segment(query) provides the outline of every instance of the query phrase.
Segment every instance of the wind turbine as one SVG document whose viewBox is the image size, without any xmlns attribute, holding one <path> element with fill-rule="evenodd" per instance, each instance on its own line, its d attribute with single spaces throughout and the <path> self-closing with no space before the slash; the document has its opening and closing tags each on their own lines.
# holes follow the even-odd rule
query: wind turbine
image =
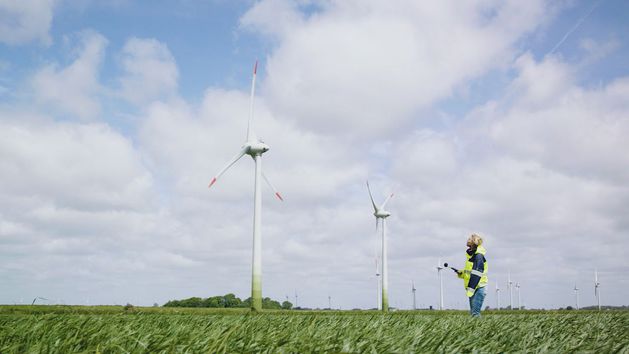
<svg viewBox="0 0 629 354">
<path fill-rule="evenodd" d="M 331 303 L 331 297 L 332 296 L 328 295 L 328 299 L 329 305 L 328 309 L 331 310 L 332 310 Z"/>
<path fill-rule="evenodd" d="M 600 288 L 599 290 L 600 284 L 598 280 L 598 273 L 596 269 L 595 271 L 595 280 L 594 285 L 595 295 L 597 300 L 598 308 L 599 312 L 601 310 L 600 293 Z"/>
<path fill-rule="evenodd" d="M 443 269 L 441 261 L 441 259 L 439 259 L 438 262 L 438 264 L 436 268 L 438 272 L 439 283 L 440 289 L 439 296 L 440 294 L 439 303 L 439 310 L 443 310 L 443 287 L 441 270 Z"/>
<path fill-rule="evenodd" d="M 576 310 L 579 310 L 579 299 L 578 295 L 579 287 L 578 289 L 576 282 L 574 288 L 575 296 L 575 300 Z"/>
<path fill-rule="evenodd" d="M 518 296 L 518 310 L 522 309 L 521 308 L 521 294 L 519 281 L 518 283 L 517 281 L 515 286 L 517 290 Z"/>
<path fill-rule="evenodd" d="M 412 286 L 413 302 L 413 310 L 416 310 L 416 289 L 414 285 L 414 281 L 412 281 Z"/>
<path fill-rule="evenodd" d="M 510 309 L 513 310 L 513 305 L 512 288 L 512 283 L 510 275 L 510 271 L 509 270 L 508 277 L 508 286 L 509 290 L 510 304 Z"/>
<path fill-rule="evenodd" d="M 262 154 L 266 152 L 270 149 L 268 145 L 263 142 L 256 136 L 253 126 L 254 99 L 257 68 L 257 60 L 253 69 L 250 100 L 250 106 L 246 140 L 241 149 L 211 181 L 207 187 L 212 187 L 223 174 L 242 157 L 246 154 L 251 156 L 255 163 L 254 196 L 253 237 L 252 278 L 252 299 L 251 306 L 252 310 L 258 311 L 262 309 L 262 294 L 261 277 L 262 273 L 261 232 L 261 201 L 260 180 L 262 176 L 278 198 L 278 199 L 283 200 L 281 196 L 275 189 L 269 180 L 262 171 Z"/>
<path fill-rule="evenodd" d="M 496 282 L 495 287 L 496 287 L 495 291 L 496 295 L 496 307 L 499 311 L 500 309 L 500 291 L 499 287 L 498 282 Z"/>
<path fill-rule="evenodd" d="M 367 182 L 367 187 L 374 210 L 374 215 L 376 218 L 376 229 L 377 231 L 379 221 L 381 218 L 382 228 L 382 297 L 382 311 L 387 312 L 389 307 L 388 304 L 388 280 L 387 257 L 386 223 L 386 218 L 392 214 L 384 209 L 389 200 L 394 196 L 392 192 L 379 207 L 375 203 L 371 193 L 368 181 Z"/>
<path fill-rule="evenodd" d="M 34 305 L 36 301 L 36 300 L 40 299 L 46 301 L 48 301 L 48 299 L 43 297 L 38 296 L 34 298 L 31 305 Z"/>
</svg>

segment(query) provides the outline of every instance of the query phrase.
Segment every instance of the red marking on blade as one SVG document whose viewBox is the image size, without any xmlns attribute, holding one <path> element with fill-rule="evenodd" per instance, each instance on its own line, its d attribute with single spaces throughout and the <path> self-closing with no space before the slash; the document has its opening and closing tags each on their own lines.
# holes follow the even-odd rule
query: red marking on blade
<svg viewBox="0 0 629 354">
<path fill-rule="evenodd" d="M 276 192 L 275 194 L 281 201 L 285 201 L 283 199 L 279 193 L 280 192 Z"/>
<path fill-rule="evenodd" d="M 217 179 L 218 178 L 214 177 L 208 186 L 209 189 L 216 181 Z"/>
<path fill-rule="evenodd" d="M 257 72 L 257 69 L 258 61 L 256 60 L 254 67 L 254 76 Z"/>
</svg>

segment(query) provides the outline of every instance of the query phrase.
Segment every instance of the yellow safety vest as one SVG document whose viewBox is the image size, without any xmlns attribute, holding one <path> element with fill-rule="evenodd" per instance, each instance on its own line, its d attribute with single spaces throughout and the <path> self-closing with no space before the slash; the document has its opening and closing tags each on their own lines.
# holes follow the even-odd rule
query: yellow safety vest
<svg viewBox="0 0 629 354">
<path fill-rule="evenodd" d="M 464 287 L 465 287 L 467 296 L 470 297 L 474 295 L 476 289 L 486 286 L 488 279 L 487 277 L 488 267 L 486 260 L 485 260 L 483 273 L 479 271 L 473 269 L 473 261 L 471 260 L 476 254 L 480 255 L 485 256 L 486 251 L 483 246 L 478 246 L 475 253 L 471 257 L 466 251 L 466 260 L 465 267 L 458 276 L 464 280 Z M 472 274 L 477 275 L 481 277 L 476 287 L 472 288 L 468 287 L 470 279 Z"/>
</svg>

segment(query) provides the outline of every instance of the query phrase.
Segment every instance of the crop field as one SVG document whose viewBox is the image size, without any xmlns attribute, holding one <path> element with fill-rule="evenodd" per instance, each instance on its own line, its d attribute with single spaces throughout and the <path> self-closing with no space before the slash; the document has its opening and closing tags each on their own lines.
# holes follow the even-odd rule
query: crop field
<svg viewBox="0 0 629 354">
<path fill-rule="evenodd" d="M 21 353 L 30 352 L 63 353 L 84 352 L 88 353 L 225 352 L 379 352 L 564 352 L 629 353 L 629 311 L 586 312 L 560 311 L 485 312 L 481 319 L 473 319 L 461 311 L 399 311 L 385 315 L 372 311 L 350 311 L 344 312 L 322 311 L 272 311 L 254 314 L 244 310 L 138 308 L 126 310 L 121 307 L 26 306 L 2 306 L 0 310 L 0 353 Z"/>
</svg>

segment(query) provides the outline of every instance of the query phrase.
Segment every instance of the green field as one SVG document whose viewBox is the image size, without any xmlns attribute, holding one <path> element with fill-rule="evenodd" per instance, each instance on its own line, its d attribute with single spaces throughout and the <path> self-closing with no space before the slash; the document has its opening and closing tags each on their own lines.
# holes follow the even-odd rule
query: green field
<svg viewBox="0 0 629 354">
<path fill-rule="evenodd" d="M 384 315 L 374 311 L 321 312 L 273 311 L 254 314 L 242 309 L 234 310 L 165 308 L 136 308 L 125 311 L 122 307 L 40 306 L 0 306 L 0 353 L 46 352 L 51 353 L 89 352 L 93 353 L 218 352 L 436 352 L 558 352 L 629 353 L 629 312 L 623 311 L 588 312 L 584 311 L 508 312 L 485 312 L 482 319 L 473 319 L 463 311 L 399 311 Z"/>
</svg>

